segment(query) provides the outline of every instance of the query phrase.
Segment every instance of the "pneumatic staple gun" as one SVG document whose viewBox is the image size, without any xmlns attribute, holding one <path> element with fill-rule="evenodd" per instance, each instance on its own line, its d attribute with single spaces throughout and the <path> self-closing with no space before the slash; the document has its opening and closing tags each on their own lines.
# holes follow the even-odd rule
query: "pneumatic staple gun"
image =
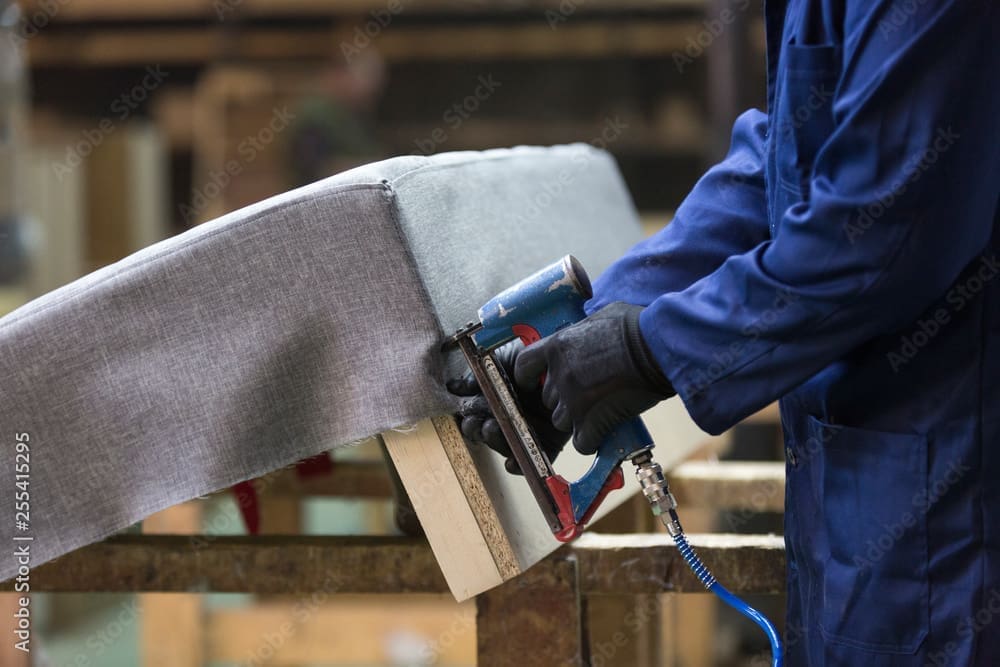
<svg viewBox="0 0 1000 667">
<path fill-rule="evenodd" d="M 584 303 L 592 294 L 589 278 L 578 261 L 573 256 L 567 256 L 499 294 L 478 310 L 478 322 L 469 323 L 448 340 L 462 350 L 546 520 L 557 540 L 566 542 L 580 534 L 608 493 L 625 485 L 621 465 L 628 459 L 636 464 L 640 482 L 656 513 L 666 519 L 676 506 L 659 466 L 651 458 L 653 442 L 641 419 L 636 418 L 620 425 L 603 441 L 590 468 L 579 480 L 569 482 L 556 473 L 521 411 L 508 379 L 492 354 L 493 350 L 517 338 L 527 346 L 584 318 Z"/>
<path fill-rule="evenodd" d="M 602 442 L 588 471 L 578 480 L 569 482 L 556 473 L 521 409 L 510 382 L 493 355 L 493 350 L 518 338 L 527 346 L 585 318 L 584 302 L 592 296 L 590 281 L 579 262 L 573 256 L 567 256 L 497 295 L 478 310 L 478 322 L 469 323 L 447 340 L 446 345 L 458 345 L 467 360 L 485 398 L 552 532 L 559 541 L 566 542 L 580 534 L 608 493 L 625 485 L 621 465 L 627 460 L 636 465 L 636 474 L 646 499 L 677 545 L 678 551 L 705 587 L 761 627 L 771 643 L 773 667 L 782 666 L 782 644 L 776 629 L 765 617 L 719 584 L 689 545 L 676 512 L 677 504 L 669 489 L 661 467 L 652 458 L 653 441 L 641 419 L 637 417 L 619 425 Z"/>
</svg>

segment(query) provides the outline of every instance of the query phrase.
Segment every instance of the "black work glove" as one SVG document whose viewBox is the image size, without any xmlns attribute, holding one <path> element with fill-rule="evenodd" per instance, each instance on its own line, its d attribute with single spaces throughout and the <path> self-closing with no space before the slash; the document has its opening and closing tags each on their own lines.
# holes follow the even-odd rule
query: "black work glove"
<svg viewBox="0 0 1000 667">
<path fill-rule="evenodd" d="M 448 381 L 446 385 L 450 392 L 464 398 L 459 412 L 460 428 L 464 436 L 472 441 L 483 443 L 506 457 L 505 469 L 512 474 L 522 474 L 518 462 L 513 457 L 508 444 L 480 389 L 477 381 L 470 371 L 462 377 Z M 536 380 L 534 385 L 517 391 L 518 401 L 526 419 L 539 439 L 539 443 L 551 462 L 555 459 L 569 439 L 569 432 L 557 429 L 552 422 L 551 411 L 543 405 L 541 388 Z M 508 376 L 512 377 L 516 359 L 525 349 L 521 341 L 514 341 L 494 351 L 494 358 Z"/>
<path fill-rule="evenodd" d="M 542 395 L 543 406 L 553 410 L 553 422 L 558 429 L 574 432 L 574 446 L 583 454 L 594 454 L 606 435 L 616 426 L 675 394 L 673 388 L 653 358 L 640 332 L 639 319 L 642 307 L 616 301 L 577 323 L 541 340 L 522 351 L 515 361 L 515 379 L 519 387 L 536 386 L 542 374 L 546 374 Z"/>
</svg>

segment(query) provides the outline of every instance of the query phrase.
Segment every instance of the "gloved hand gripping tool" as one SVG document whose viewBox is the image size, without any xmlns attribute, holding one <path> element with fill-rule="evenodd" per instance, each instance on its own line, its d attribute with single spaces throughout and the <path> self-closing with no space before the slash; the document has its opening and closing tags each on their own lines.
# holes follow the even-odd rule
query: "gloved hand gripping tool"
<svg viewBox="0 0 1000 667">
<path fill-rule="evenodd" d="M 478 322 L 469 323 L 447 340 L 449 344 L 457 344 L 464 354 L 546 520 L 557 540 L 566 542 L 580 534 L 608 493 L 625 485 L 621 464 L 626 460 L 651 463 L 652 438 L 640 418 L 634 418 L 618 426 L 603 440 L 589 469 L 580 479 L 570 482 L 555 471 L 518 404 L 511 382 L 493 356 L 492 351 L 518 338 L 527 346 L 585 318 L 584 303 L 593 295 L 589 278 L 579 262 L 573 256 L 567 256 L 496 295 L 478 310 Z M 666 502 L 673 501 L 665 487 L 658 492 Z"/>
</svg>

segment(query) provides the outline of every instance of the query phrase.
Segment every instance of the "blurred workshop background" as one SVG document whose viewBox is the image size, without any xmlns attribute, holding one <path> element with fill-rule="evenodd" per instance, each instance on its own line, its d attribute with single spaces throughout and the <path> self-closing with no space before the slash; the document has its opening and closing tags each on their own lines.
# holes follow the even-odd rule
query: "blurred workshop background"
<svg viewBox="0 0 1000 667">
<path fill-rule="evenodd" d="M 730 124 L 742 108 L 765 105 L 762 3 L 745 0 L 27 0 L 0 2 L 0 313 L 167 236 L 258 200 L 366 162 L 403 154 L 584 141 L 607 148 L 617 158 L 650 234 L 662 225 L 704 169 L 726 152 Z M 118 595 L 96 594 L 35 594 L 32 662 L 3 642 L 0 664 L 62 667 L 284 665 L 472 665 L 476 662 L 475 607 L 440 596 L 325 596 L 304 606 L 303 598 L 205 594 Z M 757 629 L 706 595 L 661 595 L 639 608 L 632 597 L 589 610 L 593 665 L 659 664 L 686 667 L 767 664 L 767 647 Z M 396 532 L 395 510 L 377 446 L 366 445 L 280 474 L 258 488 L 261 533 L 363 534 Z M 220 494 L 157 514 L 134 530 L 212 535 L 245 533 L 246 526 L 235 494 Z M 688 531 L 781 533 L 781 493 L 761 492 L 751 506 L 685 507 Z M 776 414 L 769 410 L 733 430 L 727 451 L 705 451 L 700 457 L 778 462 L 782 451 Z M 601 532 L 636 531 L 646 510 L 630 505 L 597 524 Z M 752 599 L 774 619 L 782 617 L 781 596 Z"/>
</svg>

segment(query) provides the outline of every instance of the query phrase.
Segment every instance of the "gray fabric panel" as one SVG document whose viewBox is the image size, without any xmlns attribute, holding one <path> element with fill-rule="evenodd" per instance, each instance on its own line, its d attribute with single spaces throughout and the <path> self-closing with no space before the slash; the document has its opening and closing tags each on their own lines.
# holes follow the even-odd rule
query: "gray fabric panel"
<svg viewBox="0 0 1000 667">
<path fill-rule="evenodd" d="M 32 566 L 102 538 L 161 509 L 265 473 L 335 446 L 454 408 L 441 386 L 441 323 L 449 330 L 472 317 L 479 305 L 497 291 L 566 252 L 575 252 L 595 274 L 639 237 L 634 211 L 611 158 L 588 147 L 576 146 L 397 158 L 357 169 L 243 209 L 140 252 L 35 301 L 0 320 L 0 431 L 10 453 L 0 464 L 0 503 L 11 509 L 14 502 L 14 434 L 23 431 L 31 436 Z M 14 562 L 0 559 L 0 579 L 14 574 Z M 13 524 L 2 522 L 1 538 L 11 545 Z"/>
<path fill-rule="evenodd" d="M 4 439 L 12 450 L 14 432 L 27 431 L 31 438 L 31 530 L 35 564 L 101 538 L 166 507 L 265 473 L 328 448 L 442 411 L 444 404 L 429 357 L 413 353 L 439 343 L 439 331 L 395 225 L 391 193 L 382 184 L 339 187 L 335 182 L 301 196 L 292 197 L 157 246 L 0 320 L 0 400 Z M 0 464 L 2 505 L 13 508 L 13 455 Z M 12 575 L 12 559 L 0 560 L 0 579 Z M 3 539 L 11 545 L 12 520 L 3 522 Z"/>
<path fill-rule="evenodd" d="M 576 255 L 593 279 L 642 237 L 638 216 L 612 156 L 585 143 L 549 148 L 522 147 L 512 150 L 449 153 L 448 160 L 403 174 L 390 182 L 399 199 L 400 223 L 443 330 L 450 333 L 470 321 L 487 298 L 566 254 Z M 464 368 L 460 353 L 449 358 L 449 373 Z M 489 193 L 488 200 L 478 193 Z"/>
</svg>

